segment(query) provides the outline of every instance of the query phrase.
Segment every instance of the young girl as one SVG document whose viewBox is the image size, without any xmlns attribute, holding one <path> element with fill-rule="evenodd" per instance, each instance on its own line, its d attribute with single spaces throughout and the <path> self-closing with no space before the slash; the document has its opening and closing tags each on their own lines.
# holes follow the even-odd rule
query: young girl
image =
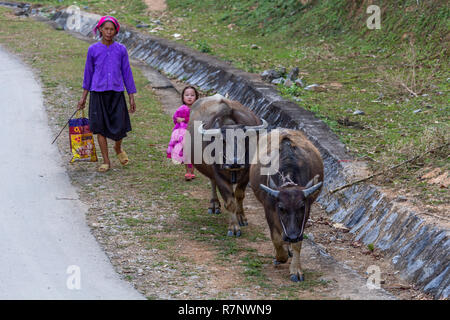
<svg viewBox="0 0 450 320">
<path fill-rule="evenodd" d="M 167 150 L 167 158 L 171 158 L 174 162 L 183 163 L 184 161 L 183 152 L 184 136 L 188 125 L 190 113 L 190 108 L 194 102 L 198 99 L 198 92 L 193 86 L 189 86 L 184 88 L 181 95 L 182 104 L 176 111 L 173 116 L 173 119 L 175 126 L 173 129 L 170 141 Z M 189 181 L 194 178 L 195 178 L 193 164 L 186 164 L 186 169 L 185 180 Z"/>
<path fill-rule="evenodd" d="M 103 159 L 103 164 L 99 167 L 98 172 L 107 172 L 111 166 L 108 151 L 107 138 L 115 141 L 114 149 L 121 164 L 126 166 L 129 161 L 128 156 L 122 148 L 122 140 L 132 128 L 123 90 L 125 85 L 129 98 L 130 112 L 134 113 L 136 109 L 134 95 L 137 91 L 135 85 L 126 47 L 114 41 L 114 37 L 120 31 L 120 26 L 116 18 L 109 16 L 103 16 L 94 29 L 94 33 L 100 32 L 101 41 L 91 45 L 88 50 L 84 73 L 83 94 L 78 104 L 78 109 L 84 109 L 87 96 L 90 91 L 89 110 L 90 129 L 97 136 Z"/>
</svg>

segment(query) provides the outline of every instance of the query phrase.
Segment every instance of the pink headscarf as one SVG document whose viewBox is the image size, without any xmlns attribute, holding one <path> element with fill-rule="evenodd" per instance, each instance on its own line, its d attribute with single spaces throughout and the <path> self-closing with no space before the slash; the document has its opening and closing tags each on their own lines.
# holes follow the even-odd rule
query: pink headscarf
<svg viewBox="0 0 450 320">
<path fill-rule="evenodd" d="M 111 16 L 102 16 L 99 21 L 93 30 L 93 34 L 97 34 L 97 30 L 106 22 L 109 21 L 113 23 L 115 25 L 117 32 L 118 33 L 120 29 L 120 25 L 115 17 Z"/>
</svg>

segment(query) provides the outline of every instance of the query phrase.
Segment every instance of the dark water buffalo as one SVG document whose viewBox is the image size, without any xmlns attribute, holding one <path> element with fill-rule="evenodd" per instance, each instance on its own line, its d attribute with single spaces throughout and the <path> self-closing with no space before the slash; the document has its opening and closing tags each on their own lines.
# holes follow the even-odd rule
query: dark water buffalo
<svg viewBox="0 0 450 320">
<path fill-rule="evenodd" d="M 267 123 L 259 118 L 250 110 L 235 101 L 231 101 L 220 95 L 216 95 L 197 100 L 192 106 L 188 130 L 191 139 L 190 146 L 184 148 L 191 151 L 187 157 L 198 171 L 210 179 L 212 188 L 210 204 L 208 213 L 220 213 L 220 204 L 216 190 L 217 186 L 223 199 L 226 210 L 230 212 L 230 218 L 228 236 L 241 236 L 240 226 L 248 225 L 243 208 L 243 201 L 245 194 L 245 189 L 249 180 L 249 157 L 248 148 L 249 140 L 244 138 L 245 143 L 239 146 L 238 140 L 233 137 L 232 144 L 227 134 L 256 132 L 266 127 Z M 213 156 L 213 160 L 205 158 L 204 155 L 209 153 Z M 213 144 L 221 149 L 217 148 L 211 152 Z"/>
<path fill-rule="evenodd" d="M 293 255 L 290 267 L 290 277 L 293 282 L 304 281 L 300 263 L 300 254 L 305 224 L 309 218 L 311 206 L 318 196 L 322 187 L 323 175 L 323 162 L 319 152 L 300 131 L 279 129 L 271 131 L 266 137 L 260 136 L 260 147 L 265 140 L 269 151 L 278 148 L 278 154 L 272 155 L 272 161 L 278 160 L 278 171 L 271 175 L 261 175 L 261 163 L 252 164 L 250 170 L 250 184 L 257 198 L 264 206 L 265 214 L 270 230 L 271 237 L 276 254 L 274 264 L 287 262 L 289 255 L 289 244 L 293 250 Z M 278 146 L 272 143 L 276 138 L 278 142 Z"/>
</svg>

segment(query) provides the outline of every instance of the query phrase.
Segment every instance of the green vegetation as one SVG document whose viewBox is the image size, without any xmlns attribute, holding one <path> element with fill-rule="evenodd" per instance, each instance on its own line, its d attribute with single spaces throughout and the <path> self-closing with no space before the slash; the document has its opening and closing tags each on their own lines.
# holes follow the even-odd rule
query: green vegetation
<svg viewBox="0 0 450 320">
<path fill-rule="evenodd" d="M 331 37 L 344 35 L 351 38 L 365 37 L 369 41 L 376 41 L 378 45 L 389 44 L 400 41 L 404 33 L 413 33 L 425 43 L 436 45 L 448 31 L 449 8 L 446 1 L 434 1 L 430 3 L 415 0 L 391 1 L 379 1 L 370 3 L 369 1 L 323 1 L 273 0 L 269 1 L 253 0 L 245 1 L 231 0 L 225 1 L 205 0 L 201 1 L 187 0 L 168 0 L 169 7 L 180 12 L 189 12 L 193 14 L 207 12 L 211 14 L 216 13 L 217 22 L 234 23 L 246 32 L 268 37 L 276 37 L 282 42 L 286 40 L 290 42 L 297 37 L 320 36 Z M 368 15 L 365 10 L 371 3 L 381 7 L 382 21 L 382 31 L 373 33 L 365 27 Z"/>
<path fill-rule="evenodd" d="M 31 0 L 25 2 L 40 6 L 50 6 L 57 9 L 64 8 L 73 5 L 77 6 L 82 10 L 92 12 L 103 15 L 113 15 L 118 19 L 121 24 L 123 22 L 129 25 L 135 25 L 139 23 L 146 23 L 148 19 L 146 12 L 147 7 L 142 0 L 116 0 L 112 1 L 106 0 L 84 0 L 80 1 L 62 0 Z"/>
</svg>

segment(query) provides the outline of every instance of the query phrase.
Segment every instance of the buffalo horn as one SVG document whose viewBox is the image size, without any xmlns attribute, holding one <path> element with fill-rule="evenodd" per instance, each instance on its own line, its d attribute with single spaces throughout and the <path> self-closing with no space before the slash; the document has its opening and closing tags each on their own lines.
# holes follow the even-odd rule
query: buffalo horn
<svg viewBox="0 0 450 320">
<path fill-rule="evenodd" d="M 277 187 L 271 176 L 270 175 L 269 182 L 269 187 L 273 189 L 277 188 Z"/>
<path fill-rule="evenodd" d="M 275 198 L 278 198 L 279 192 L 279 191 L 274 190 L 262 184 L 260 184 L 260 188 L 267 193 Z"/>
<path fill-rule="evenodd" d="M 260 119 L 262 120 L 262 124 L 261 125 L 251 126 L 244 126 L 245 130 L 250 130 L 248 129 L 255 130 L 261 130 L 267 128 L 268 124 L 264 119 Z"/>
<path fill-rule="evenodd" d="M 305 198 L 309 197 L 311 195 L 315 192 L 322 186 L 322 182 L 319 182 L 319 183 L 307 189 L 303 190 L 303 191 Z"/>
<path fill-rule="evenodd" d="M 313 183 L 318 183 L 319 181 L 319 175 L 315 175 L 315 177 L 309 181 L 305 187 L 305 188 L 309 188 L 313 186 L 315 184 Z"/>
<path fill-rule="evenodd" d="M 203 135 L 216 135 L 221 133 L 221 129 L 205 129 L 203 128 L 204 124 L 202 123 L 198 128 L 198 132 Z"/>
</svg>

